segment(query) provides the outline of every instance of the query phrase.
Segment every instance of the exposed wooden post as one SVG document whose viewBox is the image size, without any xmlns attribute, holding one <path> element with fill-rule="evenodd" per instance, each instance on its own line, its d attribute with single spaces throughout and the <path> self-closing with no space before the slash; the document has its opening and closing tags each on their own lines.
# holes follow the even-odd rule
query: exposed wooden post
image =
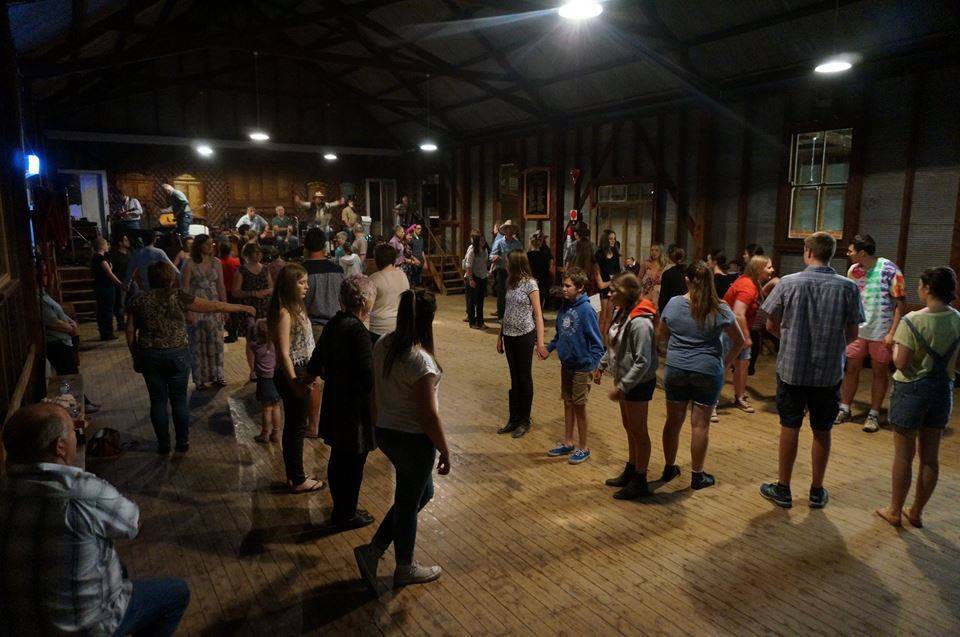
<svg viewBox="0 0 960 637">
<path fill-rule="evenodd" d="M 955 208 L 953 232 L 951 247 L 950 264 L 955 272 L 960 272 L 960 180 L 958 180 L 957 197 Z M 960 299 L 954 303 L 960 308 Z"/>
<path fill-rule="evenodd" d="M 581 174 L 574 185 L 573 199 L 574 203 L 580 201 L 581 187 L 584 176 L 582 172 L 582 159 L 583 155 L 582 142 L 582 127 L 577 126 L 575 133 L 575 138 L 574 159 L 573 166 L 576 168 L 581 170 Z"/>
<path fill-rule="evenodd" d="M 657 117 L 657 125 L 656 148 L 654 158 L 657 181 L 656 203 L 654 225 L 654 236 L 657 243 L 664 244 L 665 238 L 666 194 L 668 177 L 665 165 L 665 132 L 666 118 L 665 113 L 660 112 Z M 678 193 L 675 186 L 671 193 L 676 204 L 678 200 Z M 642 132 L 642 126 L 638 131 Z"/>
<path fill-rule="evenodd" d="M 789 123 L 794 121 L 794 98 L 792 93 L 788 94 L 783 121 L 788 123 L 783 127 L 782 138 L 786 140 L 786 153 L 781 145 L 779 154 L 780 158 L 780 169 L 778 173 L 778 192 L 777 196 L 773 254 L 771 260 L 776 271 L 780 272 L 780 267 L 782 252 L 778 245 L 787 241 L 789 233 L 790 187 L 790 176 L 789 172 L 791 163 L 789 153 L 793 151 L 791 146 L 793 132 Z"/>
<path fill-rule="evenodd" d="M 485 235 L 486 230 L 484 220 L 486 205 L 486 183 L 487 167 L 485 153 L 487 144 L 481 143 L 478 149 L 478 219 L 477 228 Z"/>
<path fill-rule="evenodd" d="M 554 150 L 556 162 L 556 185 L 555 208 L 553 217 L 550 244 L 551 253 L 554 259 L 554 274 L 559 271 L 562 266 L 562 256 L 558 252 L 563 244 L 563 234 L 566 223 L 565 206 L 565 183 L 568 174 L 566 164 L 567 128 L 562 128 L 555 134 L 554 145 Z"/>
<path fill-rule="evenodd" d="M 472 184 L 473 180 L 472 163 L 472 155 L 473 149 L 468 146 L 460 152 L 462 152 L 462 159 L 460 163 L 460 173 L 463 179 L 462 186 L 462 203 L 460 213 L 460 249 L 458 254 L 461 255 L 465 253 L 470 229 L 470 222 L 472 206 Z"/>
<path fill-rule="evenodd" d="M 744 124 L 742 128 L 743 142 L 741 156 L 739 192 L 737 210 L 737 238 L 736 255 L 742 254 L 746 246 L 746 231 L 749 214 L 749 200 L 751 188 L 751 158 L 753 150 L 753 126 L 752 122 L 755 108 L 753 99 L 749 99 L 746 104 L 744 115 Z"/>
<path fill-rule="evenodd" d="M 911 104 L 912 104 L 911 121 L 907 146 L 905 153 L 905 168 L 904 185 L 901 206 L 901 213 L 896 262 L 901 271 L 905 271 L 912 209 L 913 194 L 915 179 L 916 160 L 919 132 L 921 127 L 922 107 L 922 102 L 924 90 L 924 78 L 922 73 L 915 76 Z"/>
<path fill-rule="evenodd" d="M 613 147 L 625 121 L 619 119 L 614 125 L 611 131 L 611 137 L 609 138 L 600 155 L 591 166 L 591 179 L 586 192 L 582 193 L 580 198 L 576 203 L 577 210 L 581 210 L 586 201 L 594 184 L 599 177 L 603 167 L 611 156 Z"/>
<path fill-rule="evenodd" d="M 712 111 L 707 110 L 700 113 L 698 126 L 697 193 L 695 212 L 696 218 L 694 226 L 694 249 L 695 253 L 691 258 L 702 258 L 709 248 L 708 243 L 711 238 L 713 206 L 714 166 L 714 116 Z"/>
<path fill-rule="evenodd" d="M 679 115 L 677 180 L 678 190 L 676 224 L 674 241 L 679 246 L 685 245 L 685 233 L 687 232 L 688 216 L 687 169 L 687 109 L 685 105 L 680 110 Z"/>
<path fill-rule="evenodd" d="M 851 152 L 850 177 L 848 181 L 845 199 L 843 243 L 848 245 L 859 231 L 859 226 L 862 196 L 864 159 L 868 133 L 867 101 L 865 93 L 865 89 L 862 85 L 860 88 L 858 112 L 854 124 L 854 132 Z"/>
</svg>

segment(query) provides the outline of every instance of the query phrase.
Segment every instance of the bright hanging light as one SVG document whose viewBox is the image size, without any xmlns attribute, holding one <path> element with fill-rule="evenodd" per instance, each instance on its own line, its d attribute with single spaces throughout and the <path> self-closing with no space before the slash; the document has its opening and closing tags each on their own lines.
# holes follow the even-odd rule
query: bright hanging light
<svg viewBox="0 0 960 637">
<path fill-rule="evenodd" d="M 269 141 L 270 137 L 269 134 L 262 130 L 258 129 L 250 132 L 249 135 L 250 139 L 256 142 L 262 142 Z"/>
<path fill-rule="evenodd" d="M 852 68 L 852 63 L 850 60 L 843 58 L 831 58 L 826 60 L 815 67 L 815 72 L 823 74 L 832 74 L 844 72 Z"/>
<path fill-rule="evenodd" d="M 587 0 L 570 0 L 562 5 L 558 10 L 559 15 L 565 19 L 578 20 L 592 18 L 598 16 L 602 13 L 603 9 L 602 5 L 598 2 Z"/>
<path fill-rule="evenodd" d="M 195 148 L 196 152 L 203 157 L 211 157 L 214 153 L 214 149 L 210 145 L 203 143 L 199 143 Z"/>
<path fill-rule="evenodd" d="M 324 159 L 328 161 L 336 161 L 338 158 L 337 154 L 336 154 L 332 152 L 328 152 L 323 155 Z"/>
<path fill-rule="evenodd" d="M 431 141 L 425 141 L 420 145 L 420 149 L 425 152 L 434 152 L 438 150 L 437 144 Z"/>
</svg>

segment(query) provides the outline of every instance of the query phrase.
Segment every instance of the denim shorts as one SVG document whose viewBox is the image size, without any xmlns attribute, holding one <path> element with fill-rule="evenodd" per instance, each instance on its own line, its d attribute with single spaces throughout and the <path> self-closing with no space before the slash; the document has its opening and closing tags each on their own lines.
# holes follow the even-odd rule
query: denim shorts
<svg viewBox="0 0 960 637">
<path fill-rule="evenodd" d="M 777 375 L 777 383 L 776 402 L 781 426 L 795 429 L 801 427 L 805 413 L 809 413 L 810 427 L 816 430 L 831 430 L 839 410 L 840 394 L 840 384 L 825 387 L 794 385 L 785 382 Z"/>
<path fill-rule="evenodd" d="M 723 348 L 724 359 L 732 348 L 732 342 L 726 334 L 722 332 L 721 337 Z M 741 349 L 735 360 L 750 360 L 751 356 L 751 347 L 741 346 Z"/>
<path fill-rule="evenodd" d="M 665 371 L 663 382 L 667 401 L 674 402 L 686 402 L 690 401 L 705 406 L 715 406 L 718 400 L 723 386 L 723 373 L 711 374 L 684 370 L 667 365 Z"/>
<path fill-rule="evenodd" d="M 915 430 L 921 428 L 931 428 L 942 429 L 946 427 L 952 410 L 952 400 L 953 382 L 932 378 L 922 378 L 912 382 L 904 382 L 894 381 L 888 416 L 889 422 L 898 428 Z"/>
<path fill-rule="evenodd" d="M 273 378 L 269 378 L 257 377 L 256 384 L 256 397 L 258 401 L 263 404 L 275 404 L 281 401 L 280 397 Z"/>
<path fill-rule="evenodd" d="M 656 378 L 653 378 L 648 381 L 640 383 L 625 394 L 625 400 L 628 402 L 648 402 L 651 400 L 656 387 Z"/>
</svg>

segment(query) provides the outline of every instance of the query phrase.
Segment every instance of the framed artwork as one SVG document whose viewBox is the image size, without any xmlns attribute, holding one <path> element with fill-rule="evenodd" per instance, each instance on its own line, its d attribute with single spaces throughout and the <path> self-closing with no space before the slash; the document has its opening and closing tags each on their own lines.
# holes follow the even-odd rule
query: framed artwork
<svg viewBox="0 0 960 637">
<path fill-rule="evenodd" d="M 498 192 L 500 196 L 510 196 L 515 197 L 519 196 L 519 192 L 520 172 L 517 164 L 501 164 L 499 168 L 499 187 Z"/>
<path fill-rule="evenodd" d="M 525 219 L 549 219 L 553 201 L 552 184 L 552 169 L 548 167 L 536 167 L 528 169 L 523 172 L 523 213 Z"/>
</svg>

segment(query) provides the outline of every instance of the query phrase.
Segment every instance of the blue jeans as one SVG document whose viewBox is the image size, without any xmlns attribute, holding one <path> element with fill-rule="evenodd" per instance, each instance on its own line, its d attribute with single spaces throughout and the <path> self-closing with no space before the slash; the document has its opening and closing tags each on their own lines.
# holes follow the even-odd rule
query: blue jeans
<svg viewBox="0 0 960 637">
<path fill-rule="evenodd" d="M 170 403 L 177 445 L 189 444 L 189 421 L 190 415 L 188 403 L 187 386 L 190 370 L 190 354 L 188 348 L 168 349 L 152 349 L 148 348 L 139 350 L 140 366 L 146 383 L 150 399 L 150 418 L 160 447 L 170 446 L 169 421 L 167 403 Z"/>
<path fill-rule="evenodd" d="M 416 536 L 418 512 L 432 499 L 434 492 L 432 474 L 436 450 L 433 444 L 426 435 L 409 433 L 378 427 L 376 431 L 376 439 L 379 447 L 395 467 L 396 475 L 394 503 L 384 517 L 371 542 L 376 549 L 385 550 L 393 542 L 397 565 L 412 564 Z"/>
<path fill-rule="evenodd" d="M 114 634 L 115 637 L 124 637 L 128 635 L 167 637 L 174 635 L 177 628 L 190 600 L 190 592 L 186 581 L 174 578 L 134 581 L 132 595 L 125 613 Z"/>
<path fill-rule="evenodd" d="M 192 213 L 187 212 L 176 218 L 176 230 L 179 235 L 184 238 L 189 237 L 189 227 L 192 222 Z"/>
</svg>

